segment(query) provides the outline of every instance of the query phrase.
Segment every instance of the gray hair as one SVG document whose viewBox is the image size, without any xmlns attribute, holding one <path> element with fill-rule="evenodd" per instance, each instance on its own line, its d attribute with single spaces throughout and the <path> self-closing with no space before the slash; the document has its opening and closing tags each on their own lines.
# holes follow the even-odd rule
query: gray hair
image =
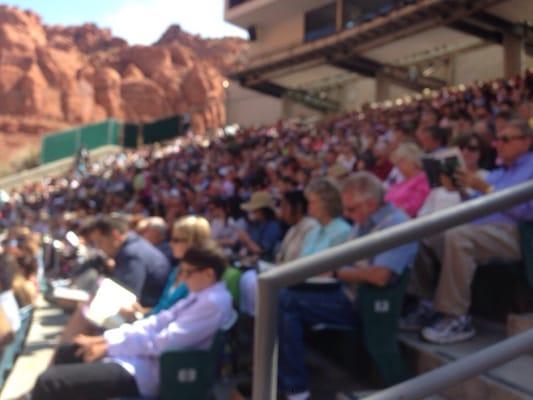
<svg viewBox="0 0 533 400">
<path fill-rule="evenodd" d="M 391 160 L 395 165 L 399 161 L 403 159 L 411 161 L 415 163 L 418 167 L 422 167 L 422 162 L 423 152 L 417 144 L 413 143 L 401 143 L 398 147 L 391 155 Z"/>
<path fill-rule="evenodd" d="M 156 230 L 163 238 L 167 235 L 167 231 L 168 227 L 164 219 L 160 217 L 150 217 L 146 218 L 139 223 L 138 228 L 141 231 L 148 229 Z"/>
<path fill-rule="evenodd" d="M 316 194 L 324 206 L 324 208 L 330 217 L 335 218 L 341 216 L 343 212 L 342 203 L 338 186 L 331 178 L 317 178 L 309 183 L 305 190 L 305 194 L 311 193 Z"/>
<path fill-rule="evenodd" d="M 533 131 L 529 125 L 528 122 L 523 120 L 519 118 L 514 118 L 509 121 L 506 124 L 507 127 L 512 127 L 518 130 L 522 136 L 526 137 L 533 138 Z"/>
<path fill-rule="evenodd" d="M 364 171 L 358 172 L 351 175 L 343 181 L 342 189 L 342 193 L 357 193 L 366 199 L 375 199 L 380 204 L 384 203 L 385 190 L 381 181 L 374 174 Z"/>
</svg>

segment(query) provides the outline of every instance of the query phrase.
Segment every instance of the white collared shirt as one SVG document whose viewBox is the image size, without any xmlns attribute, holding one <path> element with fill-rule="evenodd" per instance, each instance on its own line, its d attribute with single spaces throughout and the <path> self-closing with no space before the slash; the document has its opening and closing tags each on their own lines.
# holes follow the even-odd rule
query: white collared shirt
<svg viewBox="0 0 533 400">
<path fill-rule="evenodd" d="M 217 331 L 231 318 L 232 310 L 232 299 L 224 282 L 219 282 L 214 285 L 199 292 L 193 292 L 170 308 L 157 314 L 131 324 L 125 324 L 118 328 L 106 331 L 104 335 L 108 345 L 108 353 L 110 357 L 106 362 L 116 362 L 128 371 L 135 379 L 140 393 L 144 396 L 153 396 L 159 394 L 159 358 L 162 353 L 169 350 L 192 349 L 208 349 Z"/>
</svg>

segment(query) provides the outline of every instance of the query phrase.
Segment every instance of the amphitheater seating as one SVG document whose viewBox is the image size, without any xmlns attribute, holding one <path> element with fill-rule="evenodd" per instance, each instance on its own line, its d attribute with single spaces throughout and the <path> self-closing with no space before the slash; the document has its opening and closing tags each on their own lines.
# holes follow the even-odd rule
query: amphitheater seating
<svg viewBox="0 0 533 400">
<path fill-rule="evenodd" d="M 21 325 L 19 329 L 15 334 L 14 340 L 4 348 L 0 357 L 0 388 L 2 387 L 18 356 L 22 351 L 24 347 L 24 343 L 31 324 L 33 313 L 33 306 L 30 305 L 20 309 L 20 315 Z"/>
<path fill-rule="evenodd" d="M 396 336 L 398 330 L 397 326 L 410 273 L 405 272 L 396 284 L 384 288 L 380 288 L 366 284 L 359 287 L 358 292 L 358 303 L 362 325 L 362 336 L 366 350 L 375 364 L 385 384 L 392 385 L 408 378 L 408 371 L 398 346 Z M 334 330 L 354 336 L 355 341 L 356 330 L 350 327 L 327 324 L 318 324 L 313 327 L 314 331 Z"/>
</svg>

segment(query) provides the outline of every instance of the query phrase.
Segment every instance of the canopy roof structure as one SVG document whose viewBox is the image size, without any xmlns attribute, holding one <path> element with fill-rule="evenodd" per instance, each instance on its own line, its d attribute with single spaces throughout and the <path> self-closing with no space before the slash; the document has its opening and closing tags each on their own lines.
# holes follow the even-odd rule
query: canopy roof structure
<svg viewBox="0 0 533 400">
<path fill-rule="evenodd" d="M 298 98 L 307 106 L 326 112 L 336 110 L 340 106 L 319 93 L 330 85 L 358 79 L 383 77 L 396 84 L 414 91 L 420 91 L 426 88 L 437 89 L 449 84 L 446 73 L 439 63 L 452 55 L 472 51 L 495 44 L 503 45 L 507 34 L 522 41 L 526 53 L 533 56 L 533 1 L 529 0 L 414 0 L 399 9 L 384 7 L 368 20 L 320 39 L 265 53 L 244 61 L 232 74 L 232 78 L 237 80 L 244 86 L 278 97 Z"/>
</svg>

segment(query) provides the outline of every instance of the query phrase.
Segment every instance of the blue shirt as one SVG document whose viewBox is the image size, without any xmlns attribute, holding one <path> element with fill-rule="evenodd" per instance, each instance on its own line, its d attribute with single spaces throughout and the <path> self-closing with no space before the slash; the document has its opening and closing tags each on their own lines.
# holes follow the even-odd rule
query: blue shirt
<svg viewBox="0 0 533 400">
<path fill-rule="evenodd" d="M 305 236 L 300 254 L 300 257 L 308 256 L 338 245 L 344 243 L 349 239 L 352 230 L 349 224 L 343 219 L 338 217 L 331 220 L 329 224 L 325 226 L 318 226 L 313 229 Z"/>
<path fill-rule="evenodd" d="M 416 256 L 418 249 L 418 242 L 413 242 L 387 250 L 376 255 L 369 260 L 370 266 L 377 266 L 386 268 L 399 275 L 401 275 L 413 262 Z M 368 221 L 363 225 L 356 225 L 354 229 L 356 238 L 370 234 L 405 222 L 410 219 L 405 212 L 386 202 L 382 207 L 369 217 Z"/>
<path fill-rule="evenodd" d="M 489 173 L 486 180 L 493 188 L 494 191 L 502 190 L 533 179 L 533 152 L 528 152 L 520 157 L 515 163 L 507 167 L 501 167 Z M 523 203 L 512 208 L 483 218 L 475 222 L 478 223 L 516 223 L 520 221 L 533 221 L 533 199 L 528 202 Z"/>
<path fill-rule="evenodd" d="M 178 301 L 186 297 L 188 293 L 188 288 L 183 282 L 179 283 L 177 287 L 174 286 L 178 272 L 178 268 L 174 268 L 167 279 L 167 283 L 159 300 L 157 304 L 146 316 L 154 315 L 160 312 L 160 311 L 168 309 Z"/>
<path fill-rule="evenodd" d="M 115 258 L 115 266 L 113 276 L 116 280 L 126 286 L 136 294 L 139 302 L 142 306 L 149 307 L 156 305 L 161 295 L 170 271 L 171 266 L 166 257 L 156 248 L 150 243 L 136 234 L 130 232 Z"/>
<path fill-rule="evenodd" d="M 261 258 L 266 261 L 270 261 L 274 260 L 274 256 L 277 245 L 281 242 L 282 236 L 282 231 L 279 222 L 276 220 L 269 220 L 262 222 L 256 222 L 249 225 L 248 232 L 252 240 L 262 249 Z"/>
</svg>

